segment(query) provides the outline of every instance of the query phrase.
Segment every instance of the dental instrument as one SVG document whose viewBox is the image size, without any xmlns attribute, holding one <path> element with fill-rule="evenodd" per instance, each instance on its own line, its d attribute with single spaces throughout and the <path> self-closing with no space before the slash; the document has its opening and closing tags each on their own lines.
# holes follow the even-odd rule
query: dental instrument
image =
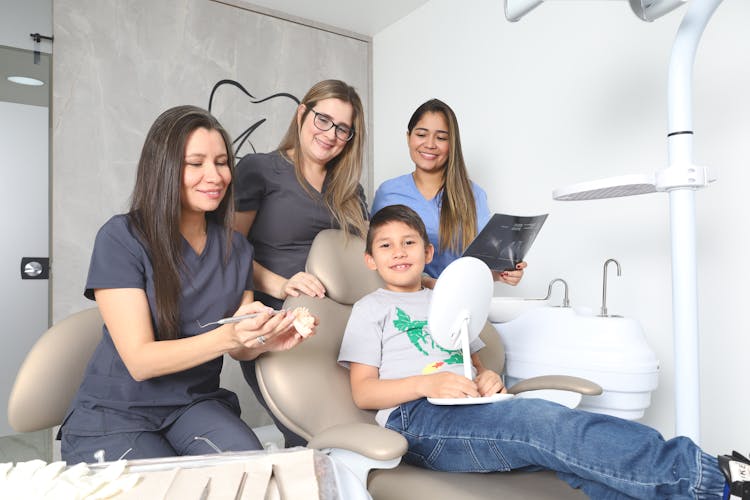
<svg viewBox="0 0 750 500">
<path fill-rule="evenodd" d="M 201 328 L 213 325 L 221 325 L 240 322 L 242 320 L 254 318 L 266 312 L 257 312 L 238 316 L 234 317 L 229 317 L 223 318 L 217 321 L 211 322 L 206 324 L 202 324 L 196 320 L 196 321 Z M 273 315 L 287 311 L 284 310 L 272 310 L 267 313 Z"/>
</svg>

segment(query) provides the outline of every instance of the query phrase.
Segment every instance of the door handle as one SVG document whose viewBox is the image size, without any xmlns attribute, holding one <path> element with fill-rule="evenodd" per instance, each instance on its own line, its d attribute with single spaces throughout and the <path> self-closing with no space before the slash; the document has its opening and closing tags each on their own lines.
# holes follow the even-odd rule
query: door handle
<svg viewBox="0 0 750 500">
<path fill-rule="evenodd" d="M 31 279 L 29 280 L 49 279 L 49 258 L 45 257 L 22 257 L 20 267 L 21 280 Z"/>
</svg>

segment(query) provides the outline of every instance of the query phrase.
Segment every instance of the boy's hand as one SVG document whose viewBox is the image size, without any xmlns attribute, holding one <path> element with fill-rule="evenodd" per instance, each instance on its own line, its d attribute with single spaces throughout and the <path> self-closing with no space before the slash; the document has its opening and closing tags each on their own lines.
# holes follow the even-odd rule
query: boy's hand
<svg viewBox="0 0 750 500">
<path fill-rule="evenodd" d="M 491 370 L 484 370 L 479 374 L 475 380 L 476 385 L 481 396 L 489 396 L 500 392 L 503 393 L 507 393 L 507 389 L 505 388 L 499 375 Z"/>
<path fill-rule="evenodd" d="M 451 398 L 478 397 L 480 394 L 474 381 L 468 379 L 464 376 L 449 372 L 441 372 L 423 376 L 423 383 L 421 392 L 424 397 L 443 398 Z"/>
</svg>

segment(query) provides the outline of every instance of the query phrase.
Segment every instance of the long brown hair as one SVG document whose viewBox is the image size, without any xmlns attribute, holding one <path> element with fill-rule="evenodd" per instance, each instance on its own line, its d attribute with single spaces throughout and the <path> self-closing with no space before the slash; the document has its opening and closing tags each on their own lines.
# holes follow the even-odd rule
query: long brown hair
<svg viewBox="0 0 750 500">
<path fill-rule="evenodd" d="M 309 115 L 310 111 L 319 101 L 334 98 L 351 104 L 353 109 L 352 126 L 355 135 L 348 141 L 339 155 L 330 161 L 327 166 L 328 185 L 324 195 L 324 200 L 340 228 L 364 237 L 366 232 L 366 210 L 359 197 L 359 181 L 361 176 L 365 139 L 365 124 L 362 103 L 355 89 L 341 80 L 324 80 L 314 85 L 303 98 L 301 104 L 304 108 L 301 119 L 297 122 L 297 112 L 293 116 L 289 127 L 278 148 L 282 154 L 289 150 L 293 151 L 291 159 L 295 166 L 295 174 L 301 186 L 308 191 L 299 160 L 300 154 L 300 126 Z"/>
<path fill-rule="evenodd" d="M 407 129 L 409 136 L 417 124 L 426 113 L 442 113 L 448 125 L 449 147 L 449 155 L 443 170 L 443 183 L 440 204 L 439 231 L 439 250 L 449 249 L 454 252 L 460 253 L 471 243 L 478 231 L 476 205 L 471 181 L 468 174 L 462 152 L 459 129 L 456 115 L 448 105 L 438 99 L 431 99 L 418 107 L 409 120 Z"/>
<path fill-rule="evenodd" d="M 181 212 L 181 191 L 185 151 L 187 140 L 191 133 L 199 128 L 219 131 L 226 147 L 230 171 L 234 174 L 234 162 L 229 135 L 214 117 L 202 108 L 185 105 L 172 108 L 164 112 L 155 120 L 146 137 L 138 165 L 136 181 L 132 195 L 129 216 L 132 225 L 142 239 L 148 251 L 154 273 L 154 282 L 156 301 L 156 323 L 155 336 L 157 340 L 176 339 L 179 335 L 179 319 L 181 292 L 181 282 L 179 272 L 183 264 L 182 255 L 182 239 L 179 227 Z M 233 184 L 229 183 L 224 198 L 216 210 L 207 214 L 207 218 L 224 227 L 228 253 L 231 247 L 231 222 L 233 214 Z"/>
</svg>

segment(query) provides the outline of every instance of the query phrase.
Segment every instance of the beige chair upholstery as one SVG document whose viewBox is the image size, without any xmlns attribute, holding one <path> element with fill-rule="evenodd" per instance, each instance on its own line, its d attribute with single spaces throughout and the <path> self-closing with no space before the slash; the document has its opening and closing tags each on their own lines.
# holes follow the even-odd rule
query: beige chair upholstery
<svg viewBox="0 0 750 500">
<path fill-rule="evenodd" d="M 382 284 L 378 275 L 365 267 L 363 258 L 364 240 L 346 236 L 341 231 L 328 230 L 320 233 L 314 241 L 307 263 L 307 271 L 317 276 L 327 289 L 326 298 L 297 297 L 288 299 L 284 307 L 307 306 L 320 320 L 316 335 L 290 351 L 281 353 L 268 353 L 259 359 L 256 368 L 259 384 L 272 412 L 288 427 L 310 441 L 309 446 L 317 448 L 344 448 L 377 460 L 390 460 L 401 456 L 406 451 L 406 441 L 396 433 L 375 425 L 374 412 L 357 409 L 352 400 L 347 370 L 337 365 L 337 357 L 345 326 L 353 303 Z M 403 464 L 393 469 L 373 470 L 368 477 L 368 489 L 375 499 L 399 499 L 428 498 L 432 499 L 481 498 L 560 500 L 586 498 L 582 492 L 573 489 L 549 472 L 522 473 L 518 472 L 483 474 L 434 472 Z M 504 363 L 504 354 L 499 336 L 488 323 L 480 336 L 487 345 L 480 354 L 485 365 L 500 372 Z"/>
<path fill-rule="evenodd" d="M 103 321 L 97 308 L 92 308 L 74 314 L 60 321 L 47 330 L 34 345 L 21 366 L 10 394 L 8 406 L 8 417 L 10 425 L 18 432 L 29 432 L 49 428 L 61 423 L 70 404 L 82 381 L 84 372 L 89 360 L 101 338 Z"/>
</svg>

